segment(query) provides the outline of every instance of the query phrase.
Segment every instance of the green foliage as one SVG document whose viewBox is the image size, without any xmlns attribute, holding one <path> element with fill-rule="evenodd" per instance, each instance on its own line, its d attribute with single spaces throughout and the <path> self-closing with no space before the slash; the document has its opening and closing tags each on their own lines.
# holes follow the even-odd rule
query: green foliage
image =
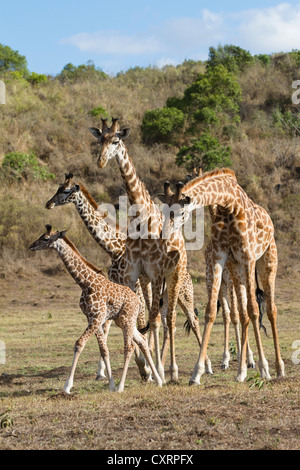
<svg viewBox="0 0 300 470">
<path fill-rule="evenodd" d="M 90 111 L 90 115 L 94 117 L 97 117 L 108 118 L 109 116 L 108 112 L 101 106 L 97 106 L 99 107 L 95 107 Z"/>
<path fill-rule="evenodd" d="M 259 55 L 255 55 L 254 58 L 263 65 L 267 66 L 267 65 L 271 64 L 271 56 L 267 54 L 257 54 Z"/>
<path fill-rule="evenodd" d="M 184 165 L 187 169 L 189 171 L 196 167 L 201 167 L 205 171 L 210 171 L 217 167 L 227 167 L 232 165 L 231 157 L 231 149 L 222 145 L 219 140 L 208 133 L 203 133 L 200 138 L 192 140 L 191 145 L 182 147 L 177 154 L 176 159 L 176 163 L 180 166 Z"/>
<path fill-rule="evenodd" d="M 0 44 L 0 72 L 4 72 L 19 71 L 24 73 L 28 73 L 27 66 L 27 61 L 25 56 L 20 55 L 18 51 L 15 51 L 8 46 Z"/>
<path fill-rule="evenodd" d="M 166 142 L 171 140 L 171 136 L 183 126 L 185 120 L 184 115 L 182 111 L 176 108 L 170 107 L 171 108 L 165 107 L 157 109 L 145 113 L 142 124 L 142 133 L 143 141 L 148 143 L 152 143 L 158 141 Z"/>
<path fill-rule="evenodd" d="M 282 111 L 278 105 L 274 110 L 272 115 L 273 119 L 273 123 L 275 127 L 286 133 L 290 135 L 300 135 L 300 116 L 299 112 L 293 112 L 289 110 Z"/>
<path fill-rule="evenodd" d="M 191 124 L 197 122 L 208 126 L 213 123 L 218 124 L 222 121 L 226 121 L 226 117 L 236 122 L 239 122 L 239 104 L 241 97 L 241 89 L 235 75 L 227 70 L 223 65 L 217 65 L 214 69 L 210 69 L 204 74 L 199 76 L 195 82 L 185 90 L 183 98 L 181 102 L 181 107 L 189 117 Z"/>
<path fill-rule="evenodd" d="M 108 77 L 100 68 L 96 68 L 92 61 L 88 61 L 87 63 L 82 65 L 76 66 L 71 63 L 66 64 L 61 72 L 58 76 L 59 79 L 63 81 L 76 82 L 81 82 L 88 79 L 105 79 Z"/>
<path fill-rule="evenodd" d="M 11 412 L 11 410 L 7 410 L 0 414 L 0 429 L 5 429 L 11 426 L 13 426 L 13 420 L 9 413 Z"/>
<path fill-rule="evenodd" d="M 218 65 L 208 70 L 204 74 L 200 74 L 192 84 L 185 89 L 183 98 L 172 97 L 167 100 L 165 107 L 150 111 L 145 113 L 142 125 L 142 131 L 144 142 L 150 143 L 157 142 L 176 142 L 174 133 L 187 122 L 187 134 L 195 134 L 200 131 L 225 126 L 229 122 L 232 124 L 239 122 L 239 105 L 241 98 L 241 89 L 236 76 L 222 65 Z"/>
<path fill-rule="evenodd" d="M 48 80 L 46 75 L 42 74 L 39 74 L 35 72 L 33 72 L 27 77 L 28 82 L 34 85 L 36 85 L 40 83 L 46 82 Z"/>
<path fill-rule="evenodd" d="M 297 67 L 300 66 L 300 50 L 294 49 L 289 53 L 290 58 L 294 61 L 294 62 Z"/>
<path fill-rule="evenodd" d="M 46 166 L 41 166 L 35 154 L 33 153 L 28 154 L 19 152 L 12 152 L 5 155 L 2 164 L 2 173 L 6 178 L 10 177 L 14 179 L 20 180 L 23 178 L 32 178 L 36 180 L 41 180 L 46 181 L 55 178 L 55 175 L 49 172 Z"/>
<path fill-rule="evenodd" d="M 247 378 L 246 380 L 249 384 L 249 389 L 258 388 L 258 390 L 261 390 L 266 383 L 269 383 L 264 380 L 264 379 L 260 377 L 260 373 L 258 372 L 253 375 Z"/>
<path fill-rule="evenodd" d="M 243 71 L 246 66 L 252 63 L 254 59 L 250 52 L 243 49 L 237 46 L 233 45 L 227 45 L 223 46 L 219 45 L 217 48 L 211 47 L 209 49 L 209 58 L 207 62 L 207 67 L 210 69 L 220 65 L 224 66 L 227 70 L 236 74 L 241 71 Z"/>
</svg>

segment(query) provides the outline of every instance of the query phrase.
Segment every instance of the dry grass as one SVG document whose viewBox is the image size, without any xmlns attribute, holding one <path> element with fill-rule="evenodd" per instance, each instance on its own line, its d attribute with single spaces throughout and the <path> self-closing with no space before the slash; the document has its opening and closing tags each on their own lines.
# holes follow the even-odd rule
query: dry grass
<svg viewBox="0 0 300 470">
<path fill-rule="evenodd" d="M 179 313 L 177 320 L 176 345 L 180 377 L 178 385 L 167 384 L 160 390 L 153 384 L 141 384 L 137 368 L 132 360 L 126 382 L 125 392 L 121 395 L 109 393 L 107 381 L 95 382 L 98 354 L 97 342 L 91 338 L 80 358 L 71 397 L 61 394 L 72 360 L 73 344 L 87 326 L 78 306 L 80 291 L 65 271 L 54 275 L 56 262 L 49 264 L 40 254 L 31 256 L 31 263 L 43 263 L 35 274 L 20 273 L 0 280 L 2 294 L 0 303 L 1 339 L 6 345 L 6 364 L 0 366 L 0 414 L 7 418 L 10 426 L 0 428 L 0 449 L 90 449 L 132 450 L 151 449 L 155 450 L 242 449 L 299 449 L 299 367 L 291 362 L 293 341 L 299 340 L 298 316 L 299 302 L 297 291 L 298 280 L 288 277 L 280 277 L 277 284 L 278 323 L 281 347 L 286 370 L 286 378 L 265 383 L 262 389 L 248 387 L 252 382 L 240 384 L 233 382 L 238 368 L 234 355 L 229 371 L 221 371 L 223 329 L 221 317 L 217 317 L 213 330 L 209 350 L 214 372 L 214 376 L 203 376 L 201 387 L 189 387 L 188 383 L 198 352 L 195 337 L 186 337 L 182 328 L 184 317 Z M 121 331 L 113 325 L 109 337 L 113 374 L 117 382 L 122 368 L 123 355 Z M 200 313 L 200 320 L 203 327 L 203 311 L 206 301 L 205 284 L 203 280 L 195 285 L 195 301 Z M 275 378 L 272 340 L 263 336 L 263 341 L 272 377 Z M 257 358 L 253 335 L 251 330 L 250 339 L 255 358 Z M 270 328 L 266 318 L 264 324 L 270 334 Z M 256 371 L 250 371 L 249 376 L 255 377 Z M 233 330 L 230 338 L 234 342 Z M 203 263 L 198 269 L 203 271 Z"/>
</svg>

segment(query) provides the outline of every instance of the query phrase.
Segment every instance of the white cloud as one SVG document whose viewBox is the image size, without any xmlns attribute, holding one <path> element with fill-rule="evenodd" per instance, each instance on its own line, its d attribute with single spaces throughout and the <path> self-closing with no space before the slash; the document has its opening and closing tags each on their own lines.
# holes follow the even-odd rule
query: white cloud
<svg viewBox="0 0 300 470">
<path fill-rule="evenodd" d="M 184 59 L 206 59 L 208 55 L 208 48 L 220 44 L 234 44 L 247 49 L 254 53 L 268 53 L 292 50 L 300 47 L 300 2 L 295 6 L 289 3 L 284 3 L 268 8 L 243 10 L 237 13 L 216 13 L 206 9 L 194 17 L 189 16 L 178 18 L 172 17 L 154 27 L 146 29 L 144 33 L 128 34 L 113 30 L 104 30 L 91 33 L 83 32 L 61 41 L 65 44 L 71 44 L 81 51 L 93 53 L 109 57 L 109 60 L 122 56 L 147 56 L 151 62 L 162 66 L 168 63 L 175 64 L 180 62 Z"/>
<path fill-rule="evenodd" d="M 240 37 L 248 46 L 249 48 L 258 52 L 265 52 L 269 53 L 274 52 L 289 51 L 300 47 L 300 3 L 297 5 L 292 5 L 289 3 L 283 3 L 273 7 L 262 9 L 255 9 L 242 12 L 236 17 L 239 22 L 238 29 Z"/>
<path fill-rule="evenodd" d="M 106 55 L 119 55 L 124 54 L 129 55 L 152 54 L 157 52 L 160 48 L 157 38 L 150 35 L 126 35 L 116 31 L 111 30 L 109 31 L 102 31 L 91 33 L 80 33 L 69 38 L 63 39 L 61 43 L 74 45 L 81 51 L 86 51 Z"/>
</svg>

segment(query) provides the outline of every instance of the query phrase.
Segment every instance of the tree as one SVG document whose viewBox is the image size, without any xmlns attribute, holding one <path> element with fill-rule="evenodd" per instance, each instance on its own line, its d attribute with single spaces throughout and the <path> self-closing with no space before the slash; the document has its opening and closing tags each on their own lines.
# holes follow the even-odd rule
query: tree
<svg viewBox="0 0 300 470">
<path fill-rule="evenodd" d="M 24 74 L 28 73 L 27 65 L 27 61 L 25 56 L 20 55 L 18 51 L 15 51 L 8 46 L 0 44 L 0 72 L 2 71 L 6 72 L 17 71 L 23 72 Z"/>
<path fill-rule="evenodd" d="M 182 111 L 176 108 L 168 107 L 163 107 L 145 113 L 142 124 L 142 134 L 144 142 L 150 143 L 159 142 L 169 142 L 176 132 L 184 125 L 185 119 L 184 115 Z"/>
<path fill-rule="evenodd" d="M 176 159 L 178 166 L 184 166 L 188 171 L 192 171 L 196 167 L 201 167 L 203 171 L 210 171 L 217 167 L 227 167 L 232 165 L 231 157 L 231 151 L 230 147 L 222 145 L 217 138 L 208 133 L 204 133 L 197 139 L 192 140 L 191 145 L 182 147 L 177 154 Z"/>
<path fill-rule="evenodd" d="M 219 65 L 223 65 L 227 70 L 236 74 L 244 69 L 246 66 L 254 61 L 254 59 L 250 52 L 237 46 L 233 45 L 227 45 L 221 46 L 220 44 L 217 48 L 211 47 L 209 49 L 209 58 L 207 62 L 207 67 L 210 69 L 215 67 Z"/>
</svg>

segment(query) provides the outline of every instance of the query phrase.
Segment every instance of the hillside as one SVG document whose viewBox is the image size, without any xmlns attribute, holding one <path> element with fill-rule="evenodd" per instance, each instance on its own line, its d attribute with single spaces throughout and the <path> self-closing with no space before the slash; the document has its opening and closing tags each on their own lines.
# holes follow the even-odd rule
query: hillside
<svg viewBox="0 0 300 470">
<path fill-rule="evenodd" d="M 0 77 L 6 84 L 6 104 L 1 106 L 0 147 L 1 182 L 0 197 L 0 255 L 2 259 L 1 277 L 10 276 L 15 272 L 24 273 L 38 268 L 30 255 L 28 245 L 42 233 L 45 223 L 50 223 L 58 229 L 67 229 L 69 236 L 83 254 L 102 267 L 108 267 L 108 258 L 97 247 L 72 207 L 58 208 L 50 212 L 45 209 L 45 202 L 53 195 L 66 172 L 73 172 L 76 179 L 84 184 L 97 202 L 118 202 L 118 197 L 124 192 L 116 162 L 101 171 L 96 165 L 98 146 L 88 130 L 88 126 L 99 126 L 101 117 L 119 117 L 121 126 L 131 126 L 131 133 L 126 145 L 138 172 L 152 196 L 160 192 L 166 179 L 173 183 L 185 178 L 187 170 L 174 162 L 181 144 L 177 142 L 153 142 L 146 144 L 142 134 L 141 126 L 146 112 L 164 107 L 169 98 L 182 98 L 186 89 L 206 70 L 206 63 L 187 61 L 177 67 L 169 66 L 159 69 L 150 67 L 145 69 L 135 68 L 110 77 L 92 67 L 81 70 L 66 69 L 56 77 L 47 77 L 43 80 L 26 78 L 17 72 L 3 72 Z M 252 199 L 268 210 L 274 222 L 279 250 L 280 273 L 299 275 L 299 246 L 300 168 L 299 110 L 292 103 L 292 83 L 300 77 L 300 61 L 291 54 L 275 54 L 267 60 L 254 60 L 235 73 L 241 89 L 241 98 L 238 111 L 240 119 L 233 132 L 220 139 L 231 148 L 232 166 L 240 183 Z M 35 165 L 45 173 L 36 173 L 32 166 L 12 170 L 4 165 L 7 156 L 17 152 L 23 154 L 34 154 L 37 158 Z M 193 277 L 200 278 L 203 271 L 203 252 L 189 254 L 189 263 Z M 210 230 L 207 223 L 206 234 Z M 41 255 L 40 260 L 47 262 Z"/>
</svg>

